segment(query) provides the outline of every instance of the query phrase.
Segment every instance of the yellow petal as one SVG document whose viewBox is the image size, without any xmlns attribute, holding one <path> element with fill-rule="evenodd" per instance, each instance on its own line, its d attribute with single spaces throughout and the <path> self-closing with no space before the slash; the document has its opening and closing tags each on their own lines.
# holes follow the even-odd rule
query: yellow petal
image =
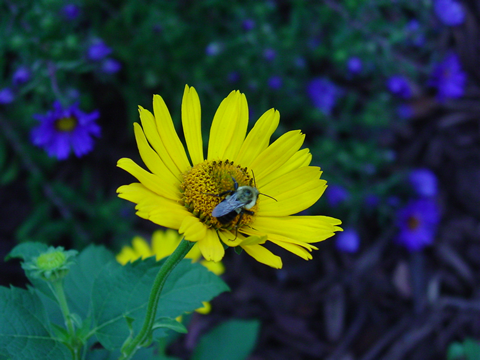
<svg viewBox="0 0 480 360">
<path fill-rule="evenodd" d="M 235 127 L 233 131 L 232 136 L 227 146 L 223 155 L 223 159 L 235 159 L 245 139 L 246 134 L 248 125 L 248 120 L 249 116 L 247 100 L 244 94 L 240 94 L 239 102 L 238 115 L 237 119 L 235 122 Z"/>
<path fill-rule="evenodd" d="M 220 275 L 224 273 L 225 271 L 225 267 L 222 262 L 216 262 L 203 260 L 202 259 L 201 264 L 205 267 L 210 271 L 217 275 Z"/>
<path fill-rule="evenodd" d="M 168 228 L 179 229 L 180 226 L 184 218 L 192 214 L 176 201 L 170 200 L 156 194 L 148 189 L 143 185 L 139 183 L 133 183 L 131 184 L 122 186 L 117 189 L 118 196 L 122 198 L 137 204 L 135 208 L 136 208 L 138 216 L 152 221 L 157 224 Z"/>
<path fill-rule="evenodd" d="M 156 256 L 156 259 L 159 260 L 172 254 L 180 242 L 181 241 L 181 237 L 177 231 L 170 229 L 165 230 L 167 231 L 160 230 L 156 230 L 152 235 L 152 248 L 153 252 Z"/>
<path fill-rule="evenodd" d="M 180 193 L 178 187 L 179 184 L 172 183 L 167 181 L 163 178 L 154 174 L 148 172 L 142 168 L 130 159 L 128 158 L 122 158 L 117 162 L 117 166 L 128 172 L 136 178 L 147 188 L 153 192 L 166 198 L 174 200 L 178 200 L 180 197 Z"/>
<path fill-rule="evenodd" d="M 259 262 L 267 265 L 277 269 L 281 269 L 283 265 L 280 257 L 275 255 L 264 247 L 260 245 L 244 245 L 240 246 L 245 250 L 245 252 L 251 256 Z"/>
<path fill-rule="evenodd" d="M 182 174 L 183 172 L 173 159 L 171 157 L 168 150 L 167 151 L 166 145 L 162 140 L 158 132 L 157 128 L 153 114 L 149 111 L 140 106 L 139 107 L 139 112 L 142 126 L 147 139 L 150 144 L 157 153 L 171 173 L 174 174 L 179 181 L 183 180 Z"/>
<path fill-rule="evenodd" d="M 233 156 L 231 159 L 237 154 L 232 152 L 239 152 L 234 149 L 240 145 L 237 144 L 243 142 L 245 136 L 246 128 L 248 124 L 248 107 L 246 110 L 246 101 L 244 95 L 237 91 L 232 91 L 227 98 L 222 101 L 214 117 L 211 128 L 208 149 L 208 160 L 227 159 L 226 155 Z"/>
<path fill-rule="evenodd" d="M 178 183 L 176 176 L 172 173 L 170 171 L 163 162 L 157 153 L 152 149 L 148 143 L 142 128 L 138 123 L 134 123 L 134 131 L 136 140 L 140 155 L 143 161 L 150 171 L 161 178 L 161 179 L 167 183 L 176 184 Z"/>
<path fill-rule="evenodd" d="M 133 262 L 134 261 L 140 257 L 140 255 L 136 253 L 135 252 L 132 248 L 128 246 L 123 246 L 119 254 L 116 255 L 116 259 L 120 264 L 124 265 L 129 262 Z"/>
<path fill-rule="evenodd" d="M 153 100 L 153 107 L 157 129 L 159 135 L 167 150 L 169 155 L 180 171 L 182 173 L 183 173 L 192 167 L 191 166 L 186 155 L 184 147 L 179 138 L 167 107 L 162 97 L 158 95 L 154 95 Z"/>
<path fill-rule="evenodd" d="M 145 239 L 139 236 L 135 236 L 132 241 L 132 246 L 136 253 L 138 254 L 144 259 L 154 255 L 149 245 Z"/>
<path fill-rule="evenodd" d="M 283 175 L 288 173 L 296 169 L 307 166 L 311 163 L 312 155 L 307 147 L 298 151 L 285 163 L 280 167 L 263 178 L 261 182 L 261 186 L 262 188 L 271 181 L 276 179 Z M 259 184 L 259 189 L 262 193 L 262 191 Z"/>
<path fill-rule="evenodd" d="M 182 125 L 186 143 L 193 165 L 195 165 L 204 161 L 203 147 L 203 143 L 201 131 L 201 108 L 198 95 L 195 89 L 186 85 L 185 88 L 182 103 Z"/>
<path fill-rule="evenodd" d="M 268 147 L 271 135 L 272 135 L 278 126 L 280 117 L 279 112 L 274 109 L 270 109 L 261 116 L 247 136 L 237 156 L 233 160 L 242 166 L 250 167 L 253 162 L 258 156 L 263 151 Z"/>
<path fill-rule="evenodd" d="M 202 302 L 203 306 L 202 308 L 199 308 L 195 310 L 197 313 L 204 314 L 208 314 L 211 310 L 211 304 L 208 302 Z"/>
<path fill-rule="evenodd" d="M 336 226 L 341 224 L 341 221 L 337 219 L 325 216 L 296 216 L 274 217 L 262 217 L 258 216 L 255 220 L 254 227 L 259 233 L 268 234 L 269 241 L 272 239 L 271 235 L 276 234 L 293 239 L 298 239 L 307 243 L 314 243 L 322 241 L 334 235 L 334 231 L 341 231 L 341 227 Z M 250 229 L 246 229 L 245 232 L 250 233 Z"/>
<path fill-rule="evenodd" d="M 215 231 L 211 230 L 208 230 L 205 237 L 201 240 L 198 243 L 201 253 L 205 260 L 210 261 L 219 262 L 223 257 L 225 253 L 224 248 L 217 235 Z"/>
<path fill-rule="evenodd" d="M 255 175 L 257 183 L 261 183 L 262 179 L 270 173 L 276 170 L 290 159 L 299 149 L 302 145 L 305 137 L 299 130 L 295 130 L 286 133 L 279 138 L 260 154 L 257 158 L 250 166 L 255 169 Z"/>
<path fill-rule="evenodd" d="M 276 199 L 260 195 L 259 204 L 258 216 L 286 216 L 297 213 L 306 209 L 316 203 L 326 189 L 326 181 L 319 178 L 321 174 L 320 168 L 316 167 L 302 167 L 281 176 L 268 184 L 261 187 L 263 193 Z"/>
<path fill-rule="evenodd" d="M 185 217 L 180 227 L 179 232 L 181 235 L 182 233 L 186 240 L 191 241 L 198 241 L 205 238 L 207 232 L 207 228 L 196 216 L 190 215 L 192 216 Z"/>
</svg>

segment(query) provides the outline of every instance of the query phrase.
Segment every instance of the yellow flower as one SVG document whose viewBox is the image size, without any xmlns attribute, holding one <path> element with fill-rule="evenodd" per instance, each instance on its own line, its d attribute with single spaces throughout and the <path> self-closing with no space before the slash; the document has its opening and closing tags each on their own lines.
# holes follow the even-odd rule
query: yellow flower
<svg viewBox="0 0 480 360">
<path fill-rule="evenodd" d="M 156 260 L 158 261 L 172 254 L 182 239 L 176 230 L 166 229 L 168 230 L 157 230 L 152 234 L 151 247 L 145 239 L 139 236 L 135 236 L 132 241 L 132 246 L 125 246 L 121 249 L 120 253 L 116 255 L 116 260 L 123 265 L 129 262 L 132 262 L 138 259 L 144 259 L 149 257 L 156 256 Z M 217 275 L 223 274 L 225 269 L 221 262 L 214 262 L 201 259 L 201 253 L 197 245 L 195 245 L 184 258 L 190 259 L 194 262 L 200 261 L 201 264 Z"/>
<path fill-rule="evenodd" d="M 291 216 L 312 206 L 322 195 L 326 187 L 326 181 L 320 179 L 321 172 L 319 167 L 310 166 L 311 155 L 308 149 L 300 150 L 305 136 L 299 130 L 289 131 L 269 145 L 270 138 L 279 124 L 279 112 L 271 109 L 263 113 L 247 136 L 248 108 L 245 95 L 234 90 L 221 103 L 214 117 L 210 131 L 207 157 L 204 156 L 201 123 L 200 101 L 194 88 L 186 85 L 182 103 L 182 125 L 189 158 L 175 130 L 170 114 L 162 98 L 158 94 L 153 97 L 153 113 L 139 106 L 141 125 L 134 123 L 135 136 L 141 157 L 150 172 L 145 170 L 128 158 L 120 158 L 117 165 L 137 178 L 138 182 L 123 186 L 118 189 L 119 196 L 136 204 L 137 215 L 165 227 L 179 230 L 186 240 L 197 242 L 204 259 L 218 262 L 224 257 L 224 245 L 234 247 L 239 246 L 258 261 L 276 268 L 282 268 L 282 260 L 262 245 L 268 240 L 307 260 L 312 258 L 311 251 L 318 248 L 312 244 L 333 236 L 335 231 L 341 231 L 339 219 L 323 216 Z M 212 211 L 227 197 L 233 195 L 235 189 L 234 180 L 240 186 L 257 187 L 261 194 L 246 206 L 233 210 L 239 213 L 230 221 L 212 216 Z"/>
<path fill-rule="evenodd" d="M 139 236 L 135 236 L 132 241 L 132 246 L 125 246 L 121 249 L 120 253 L 116 255 L 116 260 L 123 265 L 141 258 L 144 259 L 149 257 L 156 256 L 157 261 L 170 255 L 176 248 L 183 238 L 175 230 L 167 229 L 166 231 L 158 230 L 153 233 L 150 246 L 146 240 Z M 194 262 L 200 261 L 201 264 L 217 275 L 223 274 L 225 270 L 222 262 L 216 262 L 201 260 L 201 253 L 196 243 L 185 257 L 185 258 L 190 259 Z M 203 307 L 196 310 L 198 313 L 205 314 L 209 313 L 211 309 L 211 306 L 209 302 L 202 302 Z"/>
</svg>

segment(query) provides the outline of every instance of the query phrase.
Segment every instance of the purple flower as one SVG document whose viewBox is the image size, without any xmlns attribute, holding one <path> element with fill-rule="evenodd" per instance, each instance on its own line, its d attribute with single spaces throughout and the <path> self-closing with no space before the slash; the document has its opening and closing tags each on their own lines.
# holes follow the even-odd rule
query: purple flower
<svg viewBox="0 0 480 360">
<path fill-rule="evenodd" d="M 465 72 L 463 72 L 459 57 L 453 52 L 449 52 L 441 62 L 436 65 L 432 73 L 429 84 L 437 89 L 437 99 L 442 102 L 450 98 L 458 98 L 463 96 L 467 78 Z"/>
<path fill-rule="evenodd" d="M 395 75 L 390 77 L 387 81 L 387 86 L 390 92 L 395 95 L 400 97 L 406 99 L 410 98 L 412 96 L 412 92 L 409 81 L 403 76 L 399 75 Z"/>
<path fill-rule="evenodd" d="M 465 14 L 464 10 L 462 6 L 458 1 L 454 0 L 434 0 L 433 9 L 436 15 L 443 24 L 450 26 L 457 26 L 463 23 L 465 19 Z"/>
<path fill-rule="evenodd" d="M 342 232 L 338 233 L 335 237 L 335 245 L 338 250 L 344 252 L 350 253 L 354 253 L 358 251 L 360 244 L 360 238 L 356 230 L 352 228 L 347 228 Z"/>
<path fill-rule="evenodd" d="M 62 15 L 68 20 L 75 20 L 79 16 L 81 11 L 79 6 L 75 4 L 66 4 L 62 9 Z"/>
<path fill-rule="evenodd" d="M 210 42 L 212 43 L 208 44 L 205 50 L 205 51 L 208 56 L 215 56 L 221 53 L 223 49 L 223 45 L 221 43 L 217 42 Z"/>
<path fill-rule="evenodd" d="M 245 19 L 242 24 L 243 29 L 246 31 L 252 31 L 255 26 L 255 21 L 251 19 Z"/>
<path fill-rule="evenodd" d="M 15 95 L 11 89 L 7 87 L 0 90 L 0 105 L 4 105 L 12 103 L 15 99 Z"/>
<path fill-rule="evenodd" d="M 405 31 L 409 36 L 409 38 L 411 42 L 414 46 L 420 47 L 424 45 L 425 41 L 425 35 L 421 30 L 420 24 L 417 19 L 412 19 L 407 23 L 405 27 Z"/>
<path fill-rule="evenodd" d="M 106 58 L 102 63 L 101 67 L 101 71 L 108 74 L 113 74 L 119 71 L 122 67 L 121 63 L 118 61 L 112 58 Z"/>
<path fill-rule="evenodd" d="M 329 185 L 325 193 L 325 195 L 330 206 L 335 207 L 349 199 L 350 196 L 347 190 L 343 187 L 342 186 L 333 184 L 334 185 Z"/>
<path fill-rule="evenodd" d="M 331 114 L 332 110 L 335 105 L 338 98 L 341 94 L 341 90 L 334 83 L 329 80 L 325 78 L 315 78 L 308 83 L 307 91 L 314 105 L 322 112 L 327 115 Z"/>
<path fill-rule="evenodd" d="M 428 198 L 423 198 L 411 201 L 397 212 L 397 226 L 399 230 L 396 240 L 398 243 L 404 246 L 410 251 L 417 251 L 423 249 L 424 247 L 433 243 L 438 223 L 439 223 L 439 211 L 435 202 Z"/>
<path fill-rule="evenodd" d="M 276 51 L 274 49 L 268 48 L 266 49 L 265 49 L 263 53 L 263 57 L 268 61 L 270 62 L 274 60 L 276 56 Z"/>
<path fill-rule="evenodd" d="M 17 86 L 25 83 L 29 81 L 31 77 L 31 72 L 29 68 L 25 66 L 20 66 L 14 73 L 12 76 L 12 81 L 15 86 Z"/>
<path fill-rule="evenodd" d="M 240 79 L 240 73 L 236 71 L 233 71 L 228 74 L 227 78 L 229 82 L 234 83 L 238 82 Z"/>
<path fill-rule="evenodd" d="M 66 159 L 72 150 L 78 158 L 91 151 L 93 147 L 93 141 L 92 136 L 98 137 L 100 134 L 100 128 L 96 121 L 99 117 L 99 112 L 85 113 L 80 110 L 77 103 L 67 108 L 63 108 L 59 101 L 53 103 L 53 109 L 44 115 L 38 114 L 33 116 L 41 123 L 31 131 L 31 138 L 33 143 L 38 146 L 44 148 L 51 157 L 56 157 L 60 160 Z"/>
<path fill-rule="evenodd" d="M 362 64 L 363 66 L 361 59 L 355 56 L 351 57 L 350 57 L 347 62 L 347 67 L 348 71 L 352 74 L 356 74 L 360 73 L 362 69 Z"/>
<path fill-rule="evenodd" d="M 283 83 L 282 78 L 279 76 L 273 76 L 269 78 L 268 82 L 268 86 L 273 89 L 276 90 L 280 89 L 282 87 Z"/>
<path fill-rule="evenodd" d="M 409 181 L 412 186 L 416 192 L 419 196 L 430 197 L 437 195 L 437 178 L 431 170 L 425 168 L 423 169 L 417 169 L 412 171 L 409 176 Z"/>
<path fill-rule="evenodd" d="M 413 108 L 410 105 L 406 104 L 402 104 L 397 107 L 397 114 L 400 118 L 404 120 L 412 118 L 414 114 Z"/>
<path fill-rule="evenodd" d="M 105 44 L 102 40 L 96 40 L 88 49 L 87 54 L 88 58 L 93 61 L 98 61 L 103 59 L 109 55 L 112 51 L 112 49 Z"/>
</svg>

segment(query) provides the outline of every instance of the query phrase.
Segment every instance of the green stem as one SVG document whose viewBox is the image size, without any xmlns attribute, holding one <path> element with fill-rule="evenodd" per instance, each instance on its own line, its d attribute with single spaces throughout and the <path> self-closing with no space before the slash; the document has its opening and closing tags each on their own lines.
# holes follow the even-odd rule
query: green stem
<svg viewBox="0 0 480 360">
<path fill-rule="evenodd" d="M 74 335 L 74 329 L 69 310 L 64 291 L 63 284 L 63 279 L 52 282 L 47 283 L 52 286 L 52 290 L 56 298 L 59 305 L 66 324 L 69 335 L 72 336 Z"/>
<path fill-rule="evenodd" d="M 149 339 L 151 331 L 155 321 L 156 313 L 158 304 L 163 287 L 169 275 L 178 264 L 188 253 L 195 243 L 183 239 L 175 250 L 167 259 L 160 269 L 154 281 L 148 302 L 145 319 L 142 328 L 137 336 L 132 340 L 127 339 L 122 348 L 122 355 L 118 360 L 129 360 L 141 346 Z"/>
<path fill-rule="evenodd" d="M 80 348 L 82 345 L 82 343 L 78 341 L 77 337 L 71 317 L 63 286 L 63 279 L 52 282 L 48 282 L 49 285 L 56 298 L 61 310 L 62 314 L 64 318 L 68 333 L 70 337 L 70 344 L 66 344 L 69 346 L 72 353 L 72 358 L 75 360 L 80 360 Z"/>
</svg>

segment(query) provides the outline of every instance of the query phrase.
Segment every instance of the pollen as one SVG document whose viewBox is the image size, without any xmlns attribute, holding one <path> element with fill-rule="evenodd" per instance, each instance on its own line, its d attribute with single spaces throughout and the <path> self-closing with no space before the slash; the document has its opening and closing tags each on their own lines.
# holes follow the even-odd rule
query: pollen
<svg viewBox="0 0 480 360">
<path fill-rule="evenodd" d="M 55 121 L 55 126 L 58 131 L 65 132 L 69 132 L 75 129 L 77 125 L 78 122 L 76 118 L 72 117 L 64 117 L 59 119 Z"/>
<path fill-rule="evenodd" d="M 216 218 L 211 215 L 215 207 L 229 195 L 227 191 L 235 191 L 233 178 L 237 182 L 239 187 L 244 186 L 255 186 L 253 176 L 246 167 L 242 167 L 229 160 L 215 161 L 208 160 L 196 165 L 188 171 L 183 174 L 183 181 L 181 185 L 183 204 L 191 213 L 202 221 L 207 226 L 216 230 L 223 229 L 232 230 L 251 225 L 255 216 L 244 212 L 240 219 L 240 215 L 238 215 L 230 222 L 226 224 L 220 223 Z M 258 201 L 249 211 L 256 213 L 258 205 Z"/>
</svg>

